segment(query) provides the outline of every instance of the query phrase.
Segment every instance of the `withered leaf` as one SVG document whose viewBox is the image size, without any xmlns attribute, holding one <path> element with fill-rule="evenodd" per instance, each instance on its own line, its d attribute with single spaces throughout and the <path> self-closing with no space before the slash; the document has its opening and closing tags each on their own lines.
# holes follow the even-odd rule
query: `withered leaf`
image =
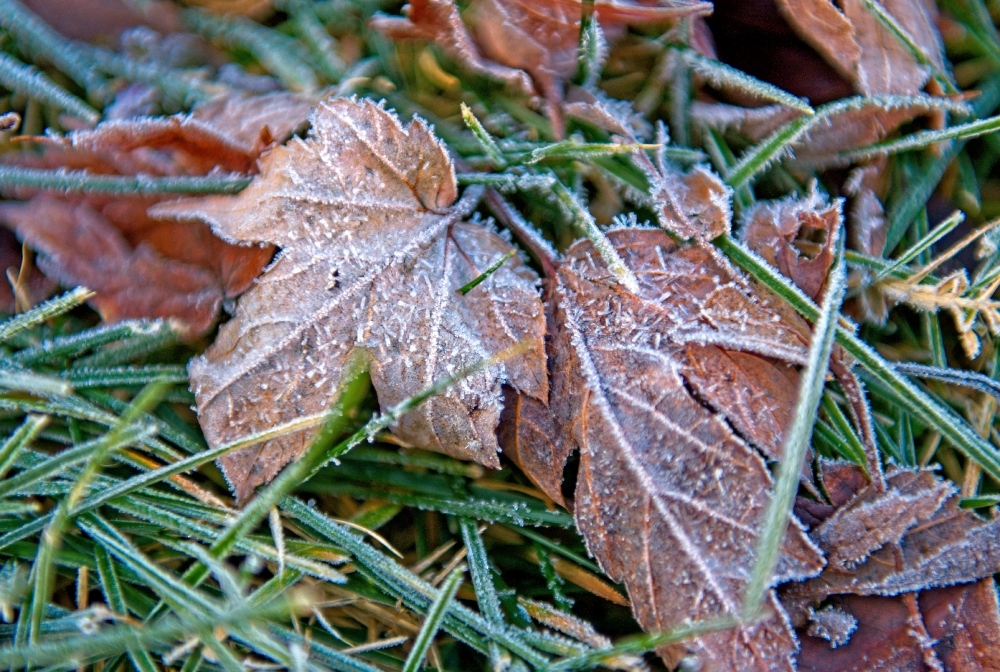
<svg viewBox="0 0 1000 672">
<path fill-rule="evenodd" d="M 761 201 L 745 213 L 741 237 L 747 245 L 763 256 L 765 260 L 780 271 L 813 298 L 821 297 L 833 256 L 834 232 L 841 223 L 840 204 L 828 202 L 825 197 L 813 190 L 804 198 L 793 197 L 771 202 Z"/>
<path fill-rule="evenodd" d="M 935 641 L 935 650 L 947 670 L 958 672 L 974 672 L 1000 669 L 1000 606 L 998 602 L 996 586 L 991 576 L 974 583 L 922 591 L 917 597 L 927 632 Z"/>
<path fill-rule="evenodd" d="M 495 431 L 501 408 L 500 383 L 505 381 L 530 397 L 548 398 L 544 356 L 544 311 L 535 286 L 537 276 L 515 257 L 465 296 L 456 291 L 511 248 L 508 242 L 481 224 L 461 223 L 475 201 L 474 189 L 453 207 L 457 189 L 452 165 L 445 150 L 421 119 L 404 128 L 393 114 L 372 103 L 335 99 L 322 102 L 313 113 L 310 137 L 272 149 L 261 158 L 261 175 L 238 196 L 213 196 L 157 206 L 156 216 L 203 220 L 228 241 L 274 243 L 283 248 L 275 263 L 239 301 L 235 318 L 223 326 L 213 347 L 189 365 L 201 424 L 211 445 L 217 445 L 330 406 L 345 360 L 355 348 L 364 348 L 372 357 L 371 376 L 382 407 L 389 408 L 446 375 L 453 374 L 513 344 L 528 341 L 527 353 L 472 375 L 402 419 L 396 432 L 409 442 L 491 466 L 499 466 Z M 311 432 L 299 432 L 230 454 L 220 462 L 240 501 L 303 451 Z"/>
<path fill-rule="evenodd" d="M 0 223 L 16 231 L 19 238 L 41 253 L 38 265 L 66 285 L 84 284 L 98 293 L 91 302 L 106 320 L 149 317 L 174 318 L 177 328 L 190 334 L 204 333 L 215 321 L 222 303 L 243 293 L 273 256 L 273 246 L 237 246 L 219 239 L 203 223 L 154 220 L 146 214 L 148 207 L 171 196 L 145 196 L 49 193 L 13 188 L 9 194 L 27 201 L 0 203 Z M 101 174 L 202 175 L 218 169 L 253 173 L 257 156 L 274 139 L 284 139 L 304 124 L 311 104 L 310 98 L 295 94 L 282 93 L 259 96 L 228 94 L 195 107 L 192 115 L 107 121 L 90 130 L 36 140 L 41 153 L 4 154 L 5 161 L 32 167 L 82 169 Z"/>
<path fill-rule="evenodd" d="M 960 109 L 961 105 L 953 104 L 925 95 L 915 95 L 904 99 L 887 99 L 883 106 L 866 105 L 858 98 L 849 99 L 838 109 L 830 110 L 800 138 L 790 145 L 791 155 L 786 161 L 791 166 L 806 169 L 820 169 L 850 163 L 841 153 L 871 145 L 886 138 L 902 125 L 919 117 L 939 115 L 944 106 Z M 698 103 L 692 106 L 692 117 L 704 126 L 737 134 L 743 142 L 759 142 L 779 127 L 802 114 L 797 110 L 775 105 L 752 109 L 747 109 L 715 103 Z"/>
<path fill-rule="evenodd" d="M 565 83 L 577 70 L 581 20 L 583 5 L 580 0 L 542 0 L 538 2 L 519 0 L 473 0 L 468 9 L 470 30 L 463 21 L 453 0 L 413 0 L 404 9 L 405 19 L 376 16 L 372 26 L 394 39 L 423 39 L 435 42 L 453 58 L 473 71 L 503 81 L 524 93 L 534 93 L 546 99 L 548 115 L 558 136 L 563 134 L 562 107 Z M 712 4 L 698 0 L 672 0 L 661 5 L 648 5 L 630 0 L 597 1 L 592 7 L 603 27 L 669 21 L 708 14 Z"/>
<path fill-rule="evenodd" d="M 863 489 L 836 514 L 820 525 L 812 534 L 828 557 L 833 559 L 819 577 L 786 587 L 784 594 L 790 599 L 818 601 L 831 594 L 891 595 L 978 580 L 1000 570 L 1000 520 L 983 520 L 971 512 L 960 509 L 954 487 L 930 472 L 899 469 L 887 476 L 887 490 L 877 494 L 871 485 Z"/>
<path fill-rule="evenodd" d="M 835 4 L 832 0 L 777 0 L 779 11 L 800 36 L 817 50 L 859 93 L 870 94 L 888 93 L 911 94 L 920 91 L 930 78 L 931 69 L 922 64 L 906 45 L 872 13 L 862 0 L 841 0 Z M 880 3 L 920 49 L 923 56 L 939 69 L 943 69 L 943 48 L 934 22 L 937 13 L 934 3 L 921 0 L 885 0 Z"/>
<path fill-rule="evenodd" d="M 619 284 L 589 240 L 571 246 L 551 288 L 552 384 L 549 406 L 524 397 L 512 406 L 505 447 L 544 491 L 560 502 L 562 470 L 573 447 L 579 448 L 580 460 L 573 510 L 591 552 L 610 577 L 626 584 L 639 623 L 649 631 L 665 631 L 684 623 L 738 612 L 753 561 L 757 534 L 769 497 L 771 479 L 762 456 L 732 429 L 762 438 L 777 455 L 795 388 L 788 362 L 801 362 L 807 341 L 743 288 L 734 269 L 703 246 L 680 247 L 661 229 L 622 228 L 608 232 L 609 240 L 639 281 L 640 294 L 630 294 Z M 769 670 L 792 669 L 797 643 L 773 595 L 769 620 L 696 639 L 685 646 L 709 669 Z M 775 582 L 816 575 L 824 562 L 797 522 L 792 521 Z M 687 654 L 683 647 L 662 652 L 672 664 Z M 773 429 L 772 437 L 751 432 L 757 425 Z M 739 400 L 730 388 L 747 384 Z"/>
<path fill-rule="evenodd" d="M 148 244 L 142 243 L 133 248 L 106 218 L 86 203 L 73 204 L 42 193 L 27 203 L 0 203 L 0 219 L 12 226 L 19 237 L 40 253 L 36 263 L 49 278 L 68 286 L 81 285 L 97 289 L 98 293 L 90 302 L 108 323 L 135 317 L 173 318 L 182 322 L 181 327 L 200 333 L 210 327 L 223 299 L 223 291 L 216 276 L 207 268 L 162 257 Z"/>
<path fill-rule="evenodd" d="M 887 598 L 846 595 L 832 598 L 833 607 L 857 621 L 857 627 L 847 643 L 833 648 L 827 639 L 809 634 L 801 638 L 798 668 L 800 672 L 928 672 L 942 669 L 935 655 L 912 596 Z M 937 663 L 937 668 L 929 666 L 927 662 Z"/>
</svg>

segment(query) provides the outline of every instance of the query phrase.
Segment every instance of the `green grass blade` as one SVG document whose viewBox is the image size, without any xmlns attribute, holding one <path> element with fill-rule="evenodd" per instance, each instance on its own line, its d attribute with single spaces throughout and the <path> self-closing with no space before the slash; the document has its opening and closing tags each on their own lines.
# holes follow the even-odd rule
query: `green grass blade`
<svg viewBox="0 0 1000 672">
<path fill-rule="evenodd" d="M 426 616 L 425 620 L 403 667 L 403 672 L 417 672 L 438 630 L 451 602 L 461 583 L 464 575 L 464 567 L 458 567 L 450 573 L 443 585 L 438 597 L 431 606 Z"/>
<path fill-rule="evenodd" d="M 819 403 L 823 393 L 830 354 L 834 343 L 840 308 L 846 288 L 846 265 L 841 254 L 831 269 L 819 317 L 814 323 L 813 334 L 805 366 L 800 377 L 800 387 L 792 421 L 783 444 L 773 495 L 766 512 L 763 528 L 759 534 L 753 569 L 744 594 L 741 614 L 745 618 L 752 619 L 757 617 L 772 581 L 774 571 L 777 566 L 799 483 L 803 461 L 808 450 Z"/>
</svg>

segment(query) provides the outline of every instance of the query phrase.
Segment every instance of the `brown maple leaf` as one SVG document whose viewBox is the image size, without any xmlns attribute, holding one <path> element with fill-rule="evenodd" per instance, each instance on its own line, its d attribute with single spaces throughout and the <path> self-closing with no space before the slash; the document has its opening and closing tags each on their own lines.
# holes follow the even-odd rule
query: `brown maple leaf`
<svg viewBox="0 0 1000 672">
<path fill-rule="evenodd" d="M 268 151 L 261 159 L 261 174 L 238 196 L 216 196 L 159 206 L 157 216 L 205 220 L 225 239 L 247 243 L 273 242 L 283 249 L 274 264 L 239 301 L 235 318 L 223 326 L 213 347 L 189 365 L 201 424 L 213 447 L 331 405 L 345 360 L 354 349 L 364 348 L 372 357 L 371 376 L 383 409 L 394 405 L 431 384 L 515 343 L 528 341 L 527 353 L 474 374 L 402 418 L 396 432 L 410 442 L 497 468 L 495 431 L 501 408 L 500 384 L 503 380 L 533 398 L 548 398 L 544 356 L 544 315 L 533 272 L 515 257 L 465 296 L 456 291 L 511 248 L 508 242 L 481 224 L 461 222 L 477 201 L 475 188 L 454 206 L 457 187 L 449 155 L 419 118 L 404 128 L 393 114 L 370 101 L 325 100 L 313 111 L 311 136 Z M 241 501 L 303 451 L 312 433 L 300 432 L 229 454 L 220 463 Z"/>
<path fill-rule="evenodd" d="M 577 71 L 581 21 L 584 4 L 579 0 L 542 0 L 538 2 L 519 0 L 473 0 L 468 9 L 470 32 L 453 0 L 413 0 L 403 10 L 406 18 L 376 16 L 372 21 L 373 27 L 394 39 L 421 39 L 435 42 L 442 50 L 471 71 L 501 81 L 522 94 L 542 96 L 547 103 L 547 112 L 557 137 L 563 136 L 562 106 L 565 84 Z M 603 27 L 669 21 L 706 15 L 711 12 L 711 3 L 695 0 L 671 0 L 660 5 L 648 5 L 630 0 L 613 0 L 593 3 L 593 9 Z"/>
<path fill-rule="evenodd" d="M 639 623 L 649 631 L 665 631 L 687 622 L 738 613 L 754 555 L 757 532 L 769 499 L 770 475 L 760 454 L 733 429 L 764 442 L 763 451 L 777 456 L 795 394 L 797 375 L 787 362 L 801 362 L 807 342 L 744 288 L 733 268 L 702 246 L 679 247 L 663 230 L 626 228 L 609 231 L 608 238 L 639 282 L 640 292 L 632 295 L 619 284 L 589 240 L 573 244 L 559 268 L 550 290 L 552 386 L 548 406 L 523 396 L 510 402 L 504 448 L 551 498 L 562 502 L 562 472 L 572 450 L 579 449 L 580 460 L 573 511 L 589 549 L 612 579 L 625 582 Z M 766 621 L 707 636 L 664 653 L 671 663 L 692 654 L 712 669 L 792 669 L 796 640 L 772 596 L 773 615 Z M 792 522 L 775 582 L 802 578 L 817 573 L 824 562 L 797 522 Z"/>
<path fill-rule="evenodd" d="M 246 290 L 274 254 L 273 246 L 237 246 L 219 239 L 202 223 L 155 220 L 147 215 L 148 207 L 173 196 L 85 195 L 14 189 L 11 194 L 26 201 L 0 203 L 0 222 L 17 232 L 18 237 L 40 253 L 38 265 L 52 278 L 66 285 L 86 285 L 98 293 L 91 302 L 106 320 L 149 317 L 172 318 L 180 331 L 194 335 L 208 330 L 217 318 L 221 305 Z M 107 121 L 90 130 L 75 132 L 65 137 L 34 139 L 42 153 L 5 154 L 6 162 L 30 167 L 84 169 L 92 173 L 153 176 L 202 175 L 217 170 L 253 173 L 257 156 L 276 137 L 283 140 L 303 125 L 312 103 L 308 97 L 286 93 L 251 96 L 236 94 L 221 96 L 196 107 L 192 115 Z"/>
<path fill-rule="evenodd" d="M 858 92 L 871 95 L 884 93 L 911 94 L 920 91 L 931 77 L 932 70 L 868 8 L 861 0 L 776 0 L 779 10 L 785 19 L 801 37 L 818 51 Z M 934 3 L 921 0 L 883 0 L 880 5 L 920 50 L 922 57 L 939 70 L 943 70 L 943 48 L 935 23 L 937 12 Z"/>
</svg>

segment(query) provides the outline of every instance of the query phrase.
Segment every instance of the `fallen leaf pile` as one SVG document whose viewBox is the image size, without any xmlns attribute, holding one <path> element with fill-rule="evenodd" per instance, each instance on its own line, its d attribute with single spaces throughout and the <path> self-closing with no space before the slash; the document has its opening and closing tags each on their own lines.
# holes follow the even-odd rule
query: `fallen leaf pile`
<svg viewBox="0 0 1000 672">
<path fill-rule="evenodd" d="M 373 103 L 336 99 L 324 102 L 312 113 L 310 138 L 272 149 L 261 158 L 261 172 L 252 185 L 237 196 L 216 196 L 161 205 L 153 211 L 156 216 L 207 222 L 223 238 L 244 243 L 272 243 L 282 247 L 276 262 L 239 301 L 236 317 L 224 325 L 213 346 L 189 366 L 201 423 L 211 446 L 224 443 L 328 407 L 335 396 L 344 362 L 355 349 L 362 348 L 372 357 L 371 376 L 383 409 L 394 405 L 445 376 L 454 374 L 507 347 L 526 341 L 528 353 L 474 374 L 402 418 L 396 432 L 409 442 L 498 468 L 496 429 L 502 406 L 500 384 L 505 381 L 532 398 L 545 399 L 549 393 L 544 360 L 544 315 L 533 272 L 514 257 L 465 296 L 457 291 L 510 249 L 510 243 L 482 224 L 462 222 L 475 204 L 473 189 L 458 204 L 454 170 L 444 148 L 419 118 L 404 128 L 393 114 Z M 299 431 L 222 457 L 223 470 L 241 501 L 303 451 L 312 433 Z"/>
<path fill-rule="evenodd" d="M 191 335 L 203 333 L 213 325 L 223 304 L 245 291 L 274 254 L 273 246 L 238 246 L 219 239 L 202 223 L 154 220 L 145 213 L 151 205 L 174 196 L 88 195 L 19 189 L 10 195 L 24 200 L 0 203 L 0 222 L 16 232 L 17 237 L 39 253 L 37 264 L 49 277 L 65 285 L 85 285 L 98 293 L 91 303 L 108 322 L 139 317 L 172 319 L 179 330 Z M 42 151 L 4 155 L 6 162 L 33 168 L 85 169 L 94 174 L 165 176 L 210 174 L 216 172 L 254 173 L 257 156 L 274 140 L 284 140 L 302 125 L 313 102 L 307 97 L 284 93 L 255 96 L 234 93 L 201 105 L 190 115 L 104 121 L 92 130 L 77 131 L 65 137 L 29 139 Z"/>
<path fill-rule="evenodd" d="M 453 0 L 415 0 L 404 7 L 405 18 L 378 16 L 373 19 L 373 27 L 393 39 L 420 39 L 437 43 L 445 53 L 471 71 L 502 82 L 521 95 L 539 95 L 547 102 L 546 112 L 558 137 L 563 135 L 563 103 L 566 82 L 577 72 L 581 22 L 584 4 L 579 0 L 544 0 L 540 2 L 527 2 L 523 0 L 475 0 L 468 9 L 468 28 Z M 678 0 L 662 5 L 647 5 L 631 0 L 614 0 L 593 3 L 593 10 L 603 27 L 621 27 L 646 23 L 674 22 L 680 19 L 703 16 L 711 11 L 711 4 L 697 0 Z"/>
</svg>

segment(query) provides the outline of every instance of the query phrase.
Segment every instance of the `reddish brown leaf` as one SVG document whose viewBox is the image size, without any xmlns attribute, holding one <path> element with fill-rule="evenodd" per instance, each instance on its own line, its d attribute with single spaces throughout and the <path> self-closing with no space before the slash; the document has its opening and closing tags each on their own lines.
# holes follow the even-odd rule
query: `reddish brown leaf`
<svg viewBox="0 0 1000 672">
<path fill-rule="evenodd" d="M 225 238 L 246 243 L 274 242 L 283 248 L 276 262 L 239 301 L 235 318 L 223 326 L 213 347 L 189 366 L 202 426 L 213 447 L 329 406 L 336 391 L 344 362 L 354 349 L 363 348 L 372 356 L 371 376 L 383 408 L 391 407 L 441 378 L 524 340 L 529 344 L 528 353 L 474 374 L 402 418 L 396 431 L 408 442 L 498 467 L 495 431 L 501 408 L 500 384 L 503 380 L 530 397 L 547 399 L 544 353 L 544 310 L 535 288 L 536 276 L 516 256 L 465 296 L 456 291 L 511 248 L 506 241 L 482 225 L 460 222 L 475 203 L 474 193 L 453 206 L 457 189 L 450 158 L 421 119 L 404 128 L 393 114 L 372 103 L 335 99 L 322 103 L 313 114 L 311 136 L 273 149 L 261 158 L 261 175 L 239 196 L 215 196 L 158 206 L 157 215 L 208 221 Z M 230 454 L 220 462 L 240 501 L 301 453 L 312 433 L 299 432 Z"/>
<path fill-rule="evenodd" d="M 729 381 L 711 383 L 712 370 L 695 371 L 695 364 L 714 353 L 747 376 L 744 380 L 787 380 L 779 362 L 801 362 L 805 341 L 744 289 L 730 266 L 703 247 L 680 247 L 659 229 L 616 229 L 607 236 L 639 281 L 640 295 L 629 294 L 616 281 L 588 240 L 572 245 L 558 273 L 553 296 L 552 386 L 549 401 L 557 439 L 538 440 L 551 429 L 538 419 L 543 405 L 522 401 L 515 431 L 519 462 L 548 494 L 558 501 L 562 466 L 576 444 L 581 456 L 573 513 L 590 549 L 610 577 L 626 584 L 638 621 L 649 631 L 664 631 L 689 621 L 736 613 L 752 563 L 757 531 L 769 497 L 770 476 L 760 455 L 734 433 L 723 417 L 738 427 L 761 425 L 781 429 L 771 416 L 786 418 L 787 395 L 772 399 L 763 385 L 754 388 L 753 402 L 734 400 Z M 711 669 L 791 669 L 796 642 L 776 602 L 774 615 L 764 622 L 704 637 L 665 654 L 674 662 L 688 651 Z M 793 521 L 776 582 L 819 572 L 823 560 Z M 777 447 L 782 432 L 765 443 Z"/>
<path fill-rule="evenodd" d="M 924 647 L 927 643 L 920 635 L 922 625 L 914 615 L 903 597 L 886 598 L 847 595 L 833 598 L 833 607 L 857 620 L 857 628 L 847 644 L 832 648 L 830 642 L 824 638 L 808 635 L 800 638 L 799 672 L 928 672 L 933 668 L 927 667 L 926 659 L 934 655 Z"/>
<path fill-rule="evenodd" d="M 273 246 L 238 246 L 219 239 L 201 222 L 157 221 L 146 214 L 147 208 L 171 196 L 120 196 L 40 193 L 19 188 L 10 194 L 27 200 L 26 204 L 7 203 L 0 207 L 0 222 L 17 231 L 19 237 L 42 254 L 38 264 L 63 284 L 85 284 L 98 293 L 92 302 L 108 321 L 128 317 L 173 317 L 190 334 L 202 333 L 213 325 L 223 300 L 234 298 L 247 289 L 273 255 Z M 312 99 L 301 95 L 282 93 L 259 96 L 227 95 L 197 106 L 191 116 L 109 121 L 62 138 L 51 137 L 36 139 L 42 153 L 5 154 L 5 161 L 31 167 L 83 169 L 100 174 L 199 175 L 215 170 L 253 172 L 257 156 L 274 138 L 283 139 L 304 125 Z M 28 214 L 39 210 L 52 213 L 51 220 Z"/>
<path fill-rule="evenodd" d="M 971 512 L 960 509 L 954 487 L 928 471 L 898 470 L 888 476 L 886 493 L 876 493 L 871 485 L 863 489 L 837 513 L 814 530 L 813 536 L 832 560 L 819 577 L 787 587 L 784 594 L 790 599 L 816 602 L 831 594 L 890 595 L 978 580 L 1000 570 L 1000 520 L 983 520 Z M 849 566 L 859 556 L 867 559 L 854 566 Z M 931 506 L 947 495 L 947 499 L 938 506 Z"/>
<path fill-rule="evenodd" d="M 522 93 L 535 93 L 543 97 L 548 105 L 547 112 L 558 137 L 563 134 L 562 107 L 565 82 L 577 71 L 582 6 L 581 0 L 542 0 L 538 3 L 519 0 L 475 0 L 468 9 L 470 33 L 452 0 L 415 0 L 404 8 L 405 19 L 379 16 L 373 19 L 373 26 L 393 39 L 420 39 L 435 42 L 447 53 L 471 71 L 500 80 Z M 711 11 L 711 4 L 697 0 L 675 0 L 662 6 L 641 4 L 630 0 L 595 2 L 593 7 L 603 27 L 668 21 L 704 15 Z"/>
<path fill-rule="evenodd" d="M 928 633 L 935 641 L 935 651 L 947 670 L 957 672 L 983 672 L 1000 669 L 1000 607 L 993 578 L 989 577 L 974 583 L 923 591 L 918 595 L 918 601 Z"/>
<path fill-rule="evenodd" d="M 216 317 L 223 295 L 216 276 L 207 269 L 164 258 L 145 245 L 132 248 L 108 221 L 86 204 L 75 205 L 47 195 L 40 195 L 25 203 L 0 203 L 0 220 L 13 226 L 18 236 L 39 252 L 38 265 L 49 277 L 69 286 L 80 284 L 94 289 L 99 294 L 90 301 L 107 322 L 140 317 L 175 318 L 179 331 L 199 333 L 208 329 Z"/>
<path fill-rule="evenodd" d="M 858 92 L 870 95 L 884 93 L 911 94 L 919 92 L 927 82 L 931 73 L 930 68 L 921 64 L 911 50 L 870 11 L 861 0 L 841 0 L 835 4 L 832 0 L 777 0 L 779 11 L 800 36 L 817 50 Z M 918 0 L 886 0 L 880 4 L 896 20 L 922 52 L 923 56 L 940 69 L 943 65 L 943 49 L 935 26 L 936 10 L 934 4 Z"/>
<path fill-rule="evenodd" d="M 839 203 L 828 203 L 826 198 L 814 190 L 805 198 L 788 198 L 778 201 L 758 203 L 745 214 L 741 236 L 745 243 L 812 297 L 818 299 L 822 294 L 833 257 L 834 233 L 841 222 Z"/>
</svg>

